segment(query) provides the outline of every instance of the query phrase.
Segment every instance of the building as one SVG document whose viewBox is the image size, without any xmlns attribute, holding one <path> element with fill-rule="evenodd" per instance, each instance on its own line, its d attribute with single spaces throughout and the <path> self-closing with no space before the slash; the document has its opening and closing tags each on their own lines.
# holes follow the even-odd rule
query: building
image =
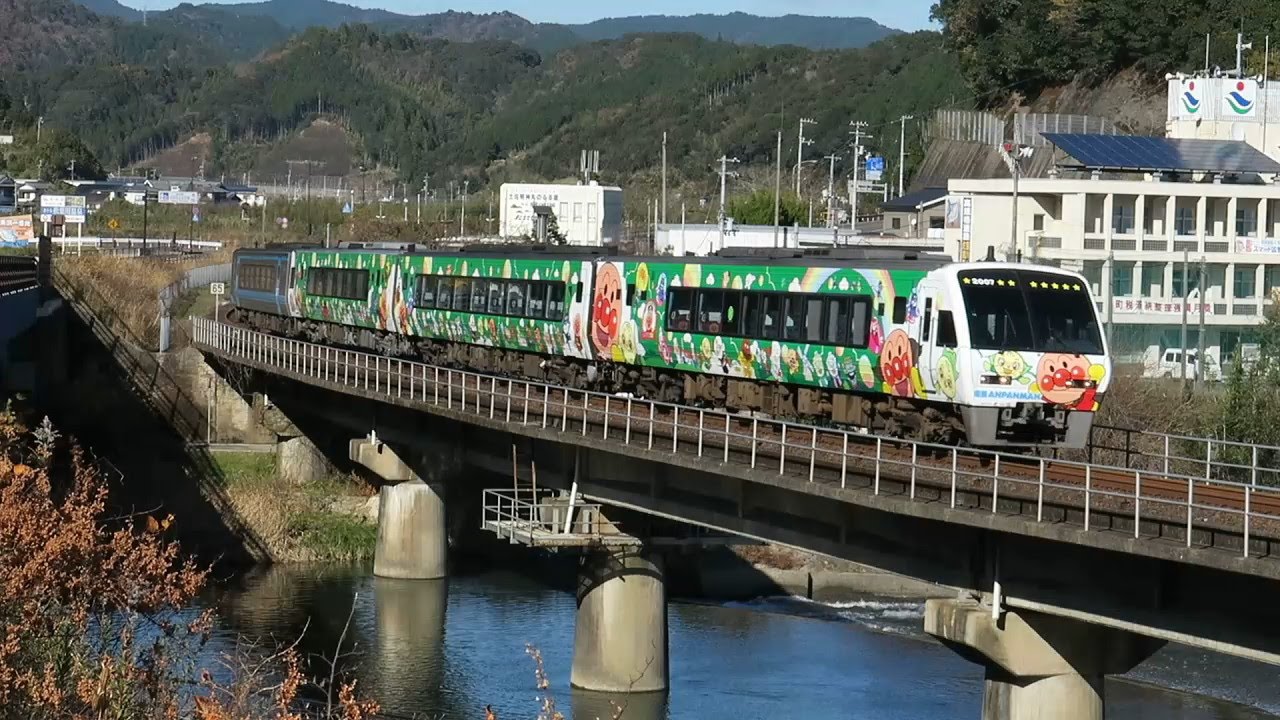
<svg viewBox="0 0 1280 720">
<path fill-rule="evenodd" d="M 935 240 L 908 238 L 877 232 L 856 232 L 847 228 L 822 228 L 780 227 L 776 233 L 773 225 L 730 225 L 722 236 L 717 224 L 666 224 L 658 226 L 654 240 L 653 253 L 661 255 L 683 256 L 687 255 L 706 256 L 725 248 L 823 248 L 868 245 L 897 247 L 942 252 L 944 243 L 940 237 Z"/>
<path fill-rule="evenodd" d="M 533 237 L 536 214 L 534 205 L 546 205 L 552 208 L 558 230 L 566 239 L 569 244 L 598 246 L 616 244 L 621 240 L 623 220 L 623 197 L 621 188 L 597 185 L 594 181 L 587 185 L 534 184 L 505 183 L 500 188 L 500 219 L 499 232 L 503 238 Z"/>
<path fill-rule="evenodd" d="M 925 238 L 937 240 L 943 239 L 945 220 L 945 202 L 948 191 L 946 187 L 930 187 L 903 195 L 886 201 L 882 204 L 883 214 L 883 233 L 900 237 L 918 239 Z"/>
<path fill-rule="evenodd" d="M 18 205 L 17 189 L 18 185 L 14 179 L 6 175 L 0 174 L 0 214 L 5 214 L 15 212 Z"/>
<path fill-rule="evenodd" d="M 1180 75 L 1168 78 L 1168 107 L 1166 127 L 1168 137 L 1244 141 L 1274 158 L 1280 159 L 1280 87 L 1270 88 L 1249 77 L 1199 77 Z"/>
<path fill-rule="evenodd" d="M 964 259 L 978 259 L 992 252 L 997 258 L 1042 263 L 1080 271 L 1088 280 L 1105 318 L 1112 322 L 1113 352 L 1122 360 L 1153 365 L 1165 348 L 1180 347 L 1185 305 L 1189 348 L 1198 347 L 1200 322 L 1205 326 L 1204 347 L 1219 366 L 1251 339 L 1274 290 L 1280 290 L 1280 186 L 1266 180 L 1280 172 L 1280 164 L 1242 141 L 1205 140 L 1079 135 L 1047 135 L 1068 153 L 1061 158 L 1057 177 L 1021 179 L 1015 207 L 1012 179 L 960 179 L 949 182 L 945 245 Z"/>
</svg>

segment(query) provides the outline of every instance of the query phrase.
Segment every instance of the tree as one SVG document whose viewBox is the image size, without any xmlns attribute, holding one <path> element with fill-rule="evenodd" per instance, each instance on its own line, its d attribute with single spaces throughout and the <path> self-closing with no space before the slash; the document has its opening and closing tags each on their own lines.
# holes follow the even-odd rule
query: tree
<svg viewBox="0 0 1280 720">
<path fill-rule="evenodd" d="M 734 197 L 728 203 L 727 213 L 738 223 L 748 225 L 773 225 L 775 200 L 773 191 L 761 190 L 744 197 Z M 807 210 L 800 198 L 792 194 L 782 194 L 779 212 L 779 224 L 788 227 L 800 222 L 807 214 Z"/>
<path fill-rule="evenodd" d="M 106 176 L 98 160 L 81 141 L 78 136 L 68 131 L 56 128 L 48 128 L 43 131 L 40 143 L 36 146 L 31 163 L 35 165 L 42 179 L 46 181 L 72 179 L 72 166 L 77 179 L 101 179 Z"/>
</svg>

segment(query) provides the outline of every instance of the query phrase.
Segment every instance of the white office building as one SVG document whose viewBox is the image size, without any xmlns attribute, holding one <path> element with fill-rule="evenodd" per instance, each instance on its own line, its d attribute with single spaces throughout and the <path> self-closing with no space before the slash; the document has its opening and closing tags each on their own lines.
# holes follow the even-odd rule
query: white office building
<svg viewBox="0 0 1280 720">
<path fill-rule="evenodd" d="M 549 207 L 558 228 L 570 244 L 594 246 L 613 245 L 621 240 L 623 221 L 623 197 L 621 188 L 598 185 L 593 181 L 589 185 L 527 184 L 505 183 L 500 188 L 500 232 L 502 237 L 510 239 L 533 236 L 535 231 L 536 207 Z"/>
</svg>

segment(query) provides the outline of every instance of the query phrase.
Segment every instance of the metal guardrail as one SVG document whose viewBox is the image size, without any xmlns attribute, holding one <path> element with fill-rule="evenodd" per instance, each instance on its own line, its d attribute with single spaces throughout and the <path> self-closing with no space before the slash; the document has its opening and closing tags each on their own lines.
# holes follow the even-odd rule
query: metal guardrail
<svg viewBox="0 0 1280 720">
<path fill-rule="evenodd" d="M 543 547 L 572 547 L 638 545 L 641 540 L 619 532 L 618 524 L 604 521 L 600 504 L 582 502 L 573 496 L 562 496 L 553 490 L 528 488 L 484 489 L 482 501 L 482 528 L 514 543 Z"/>
<path fill-rule="evenodd" d="M 1259 485 L 1280 487 L 1280 446 L 1276 446 L 1110 426 L 1096 425 L 1091 430 L 1087 455 L 1088 461 L 1120 465 L 1126 468 L 1159 471 L 1165 474 L 1175 474 Z"/>
<path fill-rule="evenodd" d="M 67 252 L 88 248 L 146 248 L 158 250 L 185 250 L 197 252 L 208 252 L 222 249 L 224 243 L 217 241 L 197 241 L 186 239 L 155 237 L 150 238 L 85 236 L 81 237 L 51 238 L 53 244 L 63 252 Z"/>
<path fill-rule="evenodd" d="M 1280 540 L 1280 488 L 1178 473 L 1172 462 L 1168 472 L 935 444 L 783 421 L 487 375 L 274 336 L 193 317 L 194 342 L 232 358 L 410 404 L 433 406 L 483 418 L 643 448 L 656 456 L 690 454 L 707 461 L 804 481 L 906 497 L 913 501 L 949 503 L 949 507 L 991 513 L 1015 511 L 1038 523 L 1074 523 L 1087 532 L 1122 531 L 1139 540 L 1185 543 L 1185 547 L 1216 545 L 1216 537 L 1241 538 L 1236 553 L 1258 562 L 1280 558 L 1269 549 Z"/>
<path fill-rule="evenodd" d="M 26 256 L 0 256 L 0 296 L 32 289 L 38 287 L 38 262 L 36 257 Z"/>
<path fill-rule="evenodd" d="M 177 281 L 162 289 L 158 295 L 160 319 L 159 352 L 166 352 L 170 349 L 172 328 L 171 313 L 173 305 L 180 297 L 194 289 L 216 282 L 230 282 L 232 277 L 232 263 L 225 263 L 194 268 L 188 271 Z"/>
</svg>

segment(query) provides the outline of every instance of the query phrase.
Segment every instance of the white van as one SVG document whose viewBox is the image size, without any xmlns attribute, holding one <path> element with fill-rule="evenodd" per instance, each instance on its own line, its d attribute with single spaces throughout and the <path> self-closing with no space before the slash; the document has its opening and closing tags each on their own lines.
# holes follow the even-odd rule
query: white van
<svg viewBox="0 0 1280 720">
<path fill-rule="evenodd" d="M 1169 348 L 1164 351 L 1159 360 L 1153 367 L 1148 367 L 1144 374 L 1148 377 L 1183 379 L 1183 361 L 1181 348 Z M 1209 382 L 1220 381 L 1223 375 L 1212 354 L 1205 354 L 1204 362 L 1203 379 Z M 1187 350 L 1186 369 L 1187 377 L 1194 380 L 1201 378 L 1201 372 L 1196 350 Z"/>
</svg>

